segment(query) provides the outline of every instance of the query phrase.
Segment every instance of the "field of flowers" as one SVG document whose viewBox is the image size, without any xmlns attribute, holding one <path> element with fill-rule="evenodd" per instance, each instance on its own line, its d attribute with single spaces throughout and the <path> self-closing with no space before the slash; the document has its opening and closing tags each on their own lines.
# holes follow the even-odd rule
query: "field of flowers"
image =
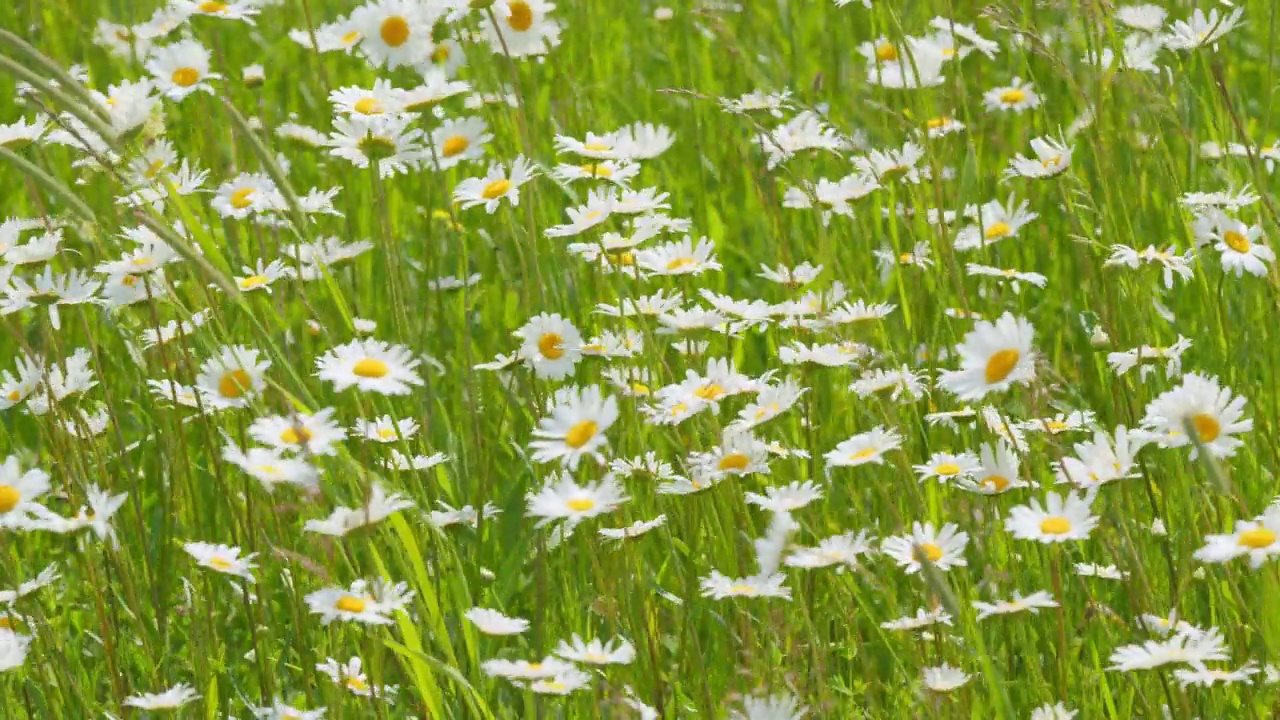
<svg viewBox="0 0 1280 720">
<path fill-rule="evenodd" d="M 1278 4 L 1261 0 L 1124 5 L 1106 0 L 560 0 L 53 0 L 0 5 L 0 501 L 0 718 L 745 718 L 1258 719 L 1280 716 L 1280 330 L 1280 275 L 1267 239 L 1280 230 L 1275 194 Z"/>
</svg>

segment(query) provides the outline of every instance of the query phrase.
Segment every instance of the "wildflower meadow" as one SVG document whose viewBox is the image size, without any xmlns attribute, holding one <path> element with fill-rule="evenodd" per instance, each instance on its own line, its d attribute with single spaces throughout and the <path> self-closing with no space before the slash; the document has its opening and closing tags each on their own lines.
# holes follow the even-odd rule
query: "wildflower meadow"
<svg viewBox="0 0 1280 720">
<path fill-rule="evenodd" d="M 0 4 L 0 450 L 0 718 L 513 719 L 1249 719 L 1280 718 L 1280 270 L 1276 267 L 1280 5 L 1262 0 L 992 0 L 52 0 Z"/>
</svg>

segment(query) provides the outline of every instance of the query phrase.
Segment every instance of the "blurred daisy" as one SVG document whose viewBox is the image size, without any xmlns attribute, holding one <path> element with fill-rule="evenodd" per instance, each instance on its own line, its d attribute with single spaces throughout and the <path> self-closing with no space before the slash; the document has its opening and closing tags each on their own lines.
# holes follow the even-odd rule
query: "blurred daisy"
<svg viewBox="0 0 1280 720">
<path fill-rule="evenodd" d="M 502 636 L 519 634 L 525 632 L 529 627 L 529 621 L 519 617 L 509 617 L 498 611 L 476 607 L 467 611 L 464 615 L 482 633 L 493 636 Z"/>
<path fill-rule="evenodd" d="M 240 557 L 241 548 L 218 544 L 213 544 L 201 542 L 190 542 L 183 545 L 184 549 L 199 565 L 221 573 L 240 577 L 250 582 L 254 582 L 252 571 L 255 567 L 253 560 L 257 553 L 253 553 Z"/>
<path fill-rule="evenodd" d="M 918 573 L 921 568 L 921 559 L 927 559 L 939 569 L 945 571 L 954 566 L 966 566 L 967 562 L 963 554 L 968 541 L 967 533 L 959 531 L 958 526 L 950 522 L 937 531 L 933 524 L 915 522 L 909 535 L 890 537 L 883 540 L 881 544 L 881 551 L 890 557 L 909 574 Z"/>
<path fill-rule="evenodd" d="M 1021 78 L 1015 77 L 1008 86 L 998 87 L 984 92 L 984 104 L 989 111 L 996 111 L 1020 113 L 1027 109 L 1037 108 L 1041 103 L 1041 98 L 1036 92 L 1032 83 L 1023 83 Z"/>
<path fill-rule="evenodd" d="M 159 710 L 170 710 L 179 708 L 201 697 L 193 688 L 185 684 L 180 684 L 159 693 L 142 693 L 129 696 L 123 702 L 124 706 L 154 711 Z"/>
<path fill-rule="evenodd" d="M 581 486 L 565 471 L 552 476 L 552 481 L 536 493 L 530 492 L 527 496 L 528 514 L 540 519 L 536 525 L 540 527 L 564 518 L 571 524 L 610 512 L 630 499 L 614 475 L 606 474 L 601 480 Z"/>
</svg>

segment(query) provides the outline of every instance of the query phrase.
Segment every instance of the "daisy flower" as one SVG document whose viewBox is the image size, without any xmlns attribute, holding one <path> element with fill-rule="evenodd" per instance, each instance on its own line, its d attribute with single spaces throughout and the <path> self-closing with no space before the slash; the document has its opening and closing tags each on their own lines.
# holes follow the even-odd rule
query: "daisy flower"
<svg viewBox="0 0 1280 720">
<path fill-rule="evenodd" d="M 414 594 L 405 583 L 393 584 L 385 580 L 379 579 L 371 585 L 364 580 L 357 580 L 348 587 L 329 587 L 308 594 L 304 599 L 313 614 L 320 614 L 322 624 L 327 625 L 336 620 L 383 625 L 391 624 L 393 620 L 389 617 L 391 613 L 403 610 Z"/>
<path fill-rule="evenodd" d="M 925 668 L 923 672 L 923 682 L 930 691 L 937 693 L 947 693 L 959 688 L 968 682 L 971 676 L 959 669 L 945 663 L 939 666 Z"/>
<path fill-rule="evenodd" d="M 322 673 L 354 695 L 365 697 L 388 697 L 395 694 L 397 690 L 396 686 L 376 686 L 371 684 L 362 669 L 362 659 L 357 656 L 351 658 L 345 665 L 332 658 L 327 658 L 325 663 L 316 664 L 316 670 Z"/>
<path fill-rule="evenodd" d="M 954 566 L 964 566 L 968 564 L 962 553 L 968 542 L 968 533 L 959 531 L 958 526 L 950 522 L 937 531 L 933 524 L 915 522 L 909 535 L 890 537 L 883 540 L 881 546 L 881 552 L 890 557 L 909 574 L 915 574 L 921 570 L 921 558 L 926 558 L 939 569 L 945 571 Z"/>
<path fill-rule="evenodd" d="M 1175 50 L 1190 50 L 1214 44 L 1229 32 L 1239 25 L 1244 12 L 1242 8 L 1237 7 L 1228 15 L 1220 15 L 1216 8 L 1210 10 L 1207 17 L 1203 10 L 1196 8 L 1189 20 L 1175 20 L 1165 36 L 1165 46 Z"/>
<path fill-rule="evenodd" d="M 483 157 L 486 151 L 485 145 L 493 140 L 484 120 L 479 117 L 467 117 L 458 119 L 447 119 L 431 132 L 430 138 L 433 149 L 431 156 L 438 170 L 447 170 L 465 162 L 477 160 Z"/>
<path fill-rule="evenodd" d="M 1006 312 L 995 322 L 979 321 L 954 350 L 962 362 L 959 370 L 943 372 L 940 378 L 940 385 L 963 400 L 979 399 L 991 392 L 1002 392 L 1016 384 L 1028 384 L 1035 376 L 1035 355 L 1032 345 L 1034 329 L 1028 321 Z"/>
<path fill-rule="evenodd" d="M 416 507 L 413 501 L 398 493 L 387 493 L 383 486 L 375 481 L 372 485 L 368 497 L 362 506 L 356 508 L 336 507 L 327 518 L 320 520 L 307 520 L 303 527 L 303 531 L 336 537 L 342 537 L 355 530 L 377 524 L 391 515 L 400 511 Z"/>
<path fill-rule="evenodd" d="M 1015 591 L 1011 600 L 1002 600 L 991 603 L 974 601 L 973 606 L 978 612 L 976 620 L 980 621 L 995 615 L 1000 615 L 1027 612 L 1038 614 L 1040 609 L 1057 607 L 1060 605 L 1048 591 L 1038 591 L 1025 597 Z"/>
<path fill-rule="evenodd" d="M 426 152 L 422 142 L 423 130 L 411 126 L 413 116 L 396 114 L 367 115 L 354 114 L 335 118 L 327 144 L 332 155 L 347 160 L 360 168 L 368 168 L 371 163 L 377 165 L 380 177 L 387 178 L 417 169 Z"/>
<path fill-rule="evenodd" d="M 1262 235 L 1262 228 L 1258 225 L 1247 226 L 1243 223 L 1233 222 L 1218 235 L 1215 247 L 1220 253 L 1220 258 L 1224 269 L 1239 278 L 1246 272 L 1254 276 L 1263 277 L 1267 274 L 1268 264 L 1275 259 L 1275 254 L 1270 248 L 1258 242 Z"/>
<path fill-rule="evenodd" d="M 325 408 L 314 414 L 297 413 L 288 417 L 276 415 L 258 418 L 249 427 L 249 436 L 258 442 L 283 451 L 302 451 L 318 455 L 331 455 L 337 452 L 336 444 L 346 437 L 346 431 L 333 421 L 334 408 Z"/>
<path fill-rule="evenodd" d="M 1011 445 L 1001 438 L 994 448 L 988 442 L 981 445 L 979 458 L 980 466 L 967 477 L 960 478 L 957 483 L 960 487 L 977 493 L 990 495 L 999 494 L 1015 488 L 1027 487 L 1029 483 L 1019 477 L 1019 459 Z"/>
<path fill-rule="evenodd" d="M 0 467 L 0 529 L 21 529 L 37 518 L 48 516 L 48 511 L 37 500 L 50 490 L 49 475 L 43 471 L 35 468 L 23 471 L 16 455 L 9 455 Z"/>
<path fill-rule="evenodd" d="M 850 532 L 822 539 L 816 546 L 797 548 L 785 558 L 785 564 L 790 567 L 809 568 L 820 568 L 838 565 L 852 569 L 859 565 L 858 558 L 876 553 L 873 543 L 875 539 L 864 530 L 857 533 Z"/>
<path fill-rule="evenodd" d="M 458 183 L 453 192 L 453 197 L 463 210 L 482 205 L 490 215 L 496 211 L 505 197 L 513 207 L 519 205 L 519 188 L 539 174 L 531 163 L 522 156 L 518 156 L 510 165 L 510 170 L 502 163 L 491 164 L 485 176 L 480 178 L 467 178 Z"/>
<path fill-rule="evenodd" d="M 1216 377 L 1188 373 L 1179 386 L 1163 393 L 1149 403 L 1142 423 L 1143 428 L 1158 434 L 1158 441 L 1162 447 L 1183 447 L 1192 443 L 1185 430 L 1188 423 L 1194 428 L 1202 445 L 1215 457 L 1231 457 L 1243 443 L 1236 435 L 1253 430 L 1253 420 L 1244 417 L 1243 409 L 1247 401 L 1243 396 L 1234 396 L 1230 389 L 1222 387 Z M 1192 457 L 1197 453 L 1193 448 Z"/>
<path fill-rule="evenodd" d="M 799 482 L 795 481 L 786 486 L 766 488 L 764 495 L 751 492 L 746 492 L 744 499 L 748 505 L 755 505 L 766 511 L 774 513 L 788 513 L 798 510 L 823 497 L 822 491 L 810 481 Z"/>
<path fill-rule="evenodd" d="M 1028 505 L 1013 507 L 1005 521 L 1005 529 L 1018 539 L 1034 540 L 1047 544 L 1086 539 L 1098 523 L 1098 518 L 1091 513 L 1091 500 L 1072 494 L 1061 496 L 1056 493 L 1047 493 L 1043 506 L 1038 499 L 1032 499 Z"/>
<path fill-rule="evenodd" d="M 493 15 L 487 16 L 482 27 L 482 34 L 494 54 L 520 58 L 545 54 L 560 43 L 560 25 L 548 15 L 557 5 L 546 0 L 504 0 L 507 12 L 501 12 L 502 3 L 495 4 Z"/>
<path fill-rule="evenodd" d="M 1224 563 L 1239 557 L 1247 556 L 1253 569 L 1258 569 L 1269 559 L 1280 554 L 1280 544 L 1277 539 L 1280 528 L 1280 506 L 1272 506 L 1262 515 L 1251 521 L 1236 521 L 1235 533 L 1223 535 L 1210 535 L 1205 538 L 1205 545 L 1194 553 L 1194 557 L 1202 562 L 1215 563 Z"/>
<path fill-rule="evenodd" d="M 552 481 L 536 493 L 530 492 L 527 497 L 527 514 L 539 518 L 538 527 L 563 519 L 572 524 L 610 512 L 630 499 L 621 485 L 613 474 L 608 473 L 601 480 L 581 486 L 566 471 L 552 476 Z"/>
<path fill-rule="evenodd" d="M 213 544 L 201 542 L 189 542 L 183 545 L 185 551 L 196 560 L 198 565 L 226 574 L 240 577 L 252 583 L 254 579 L 251 571 L 256 567 L 253 562 L 256 552 L 240 557 L 241 548 L 218 544 Z"/>
<path fill-rule="evenodd" d="M 204 402 L 216 409 L 245 407 L 265 389 L 264 373 L 271 365 L 270 360 L 259 360 L 259 350 L 237 345 L 222 347 L 217 354 L 201 363 L 201 371 L 195 380 L 195 388 L 201 395 Z"/>
<path fill-rule="evenodd" d="M 714 244 L 706 238 L 701 238 L 695 243 L 690 236 L 681 240 L 667 243 L 642 250 L 635 255 L 636 266 L 652 275 L 660 276 L 683 275 L 698 275 L 711 270 L 719 270 L 723 267 L 714 257 Z"/>
<path fill-rule="evenodd" d="M 1034 89 L 1033 83 L 1023 83 L 1020 77 L 1015 77 L 1008 86 L 998 87 L 989 90 L 984 93 L 984 104 L 989 111 L 1013 112 L 1019 114 L 1025 110 L 1038 107 L 1041 103 L 1041 99 Z"/>
<path fill-rule="evenodd" d="M 529 444 L 533 461 L 543 463 L 559 460 L 565 467 L 575 470 L 583 456 L 590 456 L 603 463 L 604 459 L 600 452 L 608 443 L 604 433 L 618 418 L 618 406 L 616 398 L 603 396 L 598 386 L 591 386 L 579 391 L 575 390 L 562 397 L 558 397 L 550 415 L 541 419 L 533 434 L 536 439 Z"/>
<path fill-rule="evenodd" d="M 423 381 L 414 369 L 422 362 L 407 348 L 400 345 L 392 345 L 383 341 L 369 339 L 352 341 L 346 344 L 332 348 L 316 360 L 317 371 L 316 376 L 333 384 L 335 391 L 340 392 L 354 386 L 361 391 L 389 395 L 405 395 L 411 392 L 411 386 L 421 385 Z"/>
<path fill-rule="evenodd" d="M 605 644 L 597 638 L 585 643 L 579 635 L 574 634 L 569 641 L 561 641 L 553 653 L 563 659 L 588 665 L 601 666 L 616 664 L 629 664 L 634 661 L 636 653 L 633 644 L 623 638 L 617 638 Z"/>
<path fill-rule="evenodd" d="M 580 332 L 566 319 L 557 314 L 542 313 L 531 318 L 525 325 L 515 332 L 515 336 L 521 340 L 519 355 L 534 371 L 539 378 L 562 379 L 572 374 L 577 362 L 581 359 L 583 342 Z"/>
<path fill-rule="evenodd" d="M 498 611 L 478 607 L 474 607 L 464 613 L 464 617 L 474 625 L 482 633 L 493 636 L 503 636 L 520 634 L 526 631 L 530 624 L 528 620 L 516 617 L 509 617 Z"/>
<path fill-rule="evenodd" d="M 148 710 L 170 710 L 179 708 L 201 697 L 191 686 L 184 684 L 179 684 L 159 693 L 142 693 L 129 696 L 123 702 L 124 706 Z"/>
<path fill-rule="evenodd" d="M 419 430 L 419 424 L 412 418 L 403 418 L 395 421 L 390 415 L 385 415 L 374 420 L 357 420 L 352 430 L 353 434 L 372 441 L 382 443 L 390 443 L 408 439 L 414 436 Z"/>
<path fill-rule="evenodd" d="M 358 33 L 359 49 L 373 66 L 391 69 L 404 65 L 413 65 L 422 61 L 429 53 L 432 47 L 432 27 L 441 14 L 432 5 L 406 0 L 375 0 L 355 9 L 347 23 L 351 32 Z"/>
<path fill-rule="evenodd" d="M 203 91 L 211 94 L 215 91 L 205 81 L 221 78 L 219 74 L 209 72 L 210 54 L 209 50 L 196 40 L 185 39 L 166 46 L 154 48 L 146 62 L 147 69 L 155 79 L 155 85 L 164 95 L 173 100 L 180 101 L 195 91 Z"/>
</svg>

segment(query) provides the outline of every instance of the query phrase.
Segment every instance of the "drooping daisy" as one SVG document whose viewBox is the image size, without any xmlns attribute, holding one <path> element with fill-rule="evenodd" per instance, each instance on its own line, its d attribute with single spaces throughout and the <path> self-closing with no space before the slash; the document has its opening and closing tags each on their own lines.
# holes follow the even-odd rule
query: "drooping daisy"
<svg viewBox="0 0 1280 720">
<path fill-rule="evenodd" d="M 1079 711 L 1070 709 L 1063 703 L 1060 702 L 1055 704 L 1047 704 L 1039 707 L 1033 710 L 1030 720 L 1074 720 Z"/>
<path fill-rule="evenodd" d="M 340 392 L 354 386 L 361 391 L 389 395 L 406 395 L 412 391 L 411 386 L 421 385 L 423 381 L 414 369 L 422 362 L 407 347 L 372 339 L 354 341 L 332 348 L 316 360 L 317 371 L 316 376 L 333 384 L 335 391 Z"/>
<path fill-rule="evenodd" d="M 661 514 L 651 520 L 638 520 L 628 526 L 617 528 L 598 528 L 598 535 L 610 540 L 619 541 L 640 537 L 666 524 L 666 514 Z"/>
<path fill-rule="evenodd" d="M 734 709 L 730 711 L 730 720 L 800 720 L 806 716 L 809 711 L 794 696 L 783 693 L 766 696 L 750 696 L 743 698 L 741 709 Z"/>
<path fill-rule="evenodd" d="M 885 538 L 881 544 L 881 552 L 890 557 L 909 574 L 915 574 L 921 570 L 921 558 L 926 558 L 939 569 L 945 571 L 954 566 L 966 566 L 967 562 L 963 554 L 968 541 L 967 533 L 959 531 L 958 526 L 953 523 L 949 523 L 936 530 L 933 524 L 915 522 L 909 535 Z"/>
<path fill-rule="evenodd" d="M 1034 179 L 1042 179 L 1056 176 L 1064 172 L 1071 164 L 1073 147 L 1063 138 L 1046 137 L 1032 138 L 1031 145 L 1035 158 L 1028 158 L 1019 153 L 1009 164 L 1003 175 L 1004 179 L 1019 176 Z"/>
<path fill-rule="evenodd" d="M 604 432 L 618 419 L 618 406 L 616 398 L 610 396 L 605 398 L 597 386 L 591 386 L 579 391 L 572 391 L 558 398 L 549 415 L 541 419 L 533 434 L 536 439 L 529 444 L 534 462 L 560 461 L 564 466 L 575 470 L 583 456 L 593 456 L 599 463 L 604 461 L 599 449 L 608 445 Z"/>
<path fill-rule="evenodd" d="M 1231 457 L 1243 443 L 1236 435 L 1253 430 L 1253 419 L 1243 417 L 1243 409 L 1248 400 L 1241 396 L 1234 396 L 1231 390 L 1221 386 L 1216 377 L 1190 373 L 1185 375 L 1180 385 L 1163 393 L 1149 403 L 1142 423 L 1144 428 L 1158 434 L 1158 441 L 1162 447 L 1182 447 L 1192 444 L 1185 428 L 1188 423 L 1193 427 L 1201 444 L 1215 457 Z"/>
<path fill-rule="evenodd" d="M 492 163 L 484 177 L 463 179 L 454 189 L 453 197 L 463 210 L 482 205 L 490 215 L 496 211 L 504 198 L 513 206 L 518 206 L 520 201 L 519 187 L 538 176 L 538 172 L 526 158 L 521 155 L 511 162 L 509 171 L 503 163 Z"/>
<path fill-rule="evenodd" d="M 270 360 L 259 360 L 260 353 L 256 349 L 236 345 L 222 347 L 217 354 L 202 362 L 200 374 L 196 378 L 195 385 L 205 403 L 215 409 L 245 407 L 265 389 L 264 372 L 272 365 Z"/>
<path fill-rule="evenodd" d="M 230 444 L 222 450 L 222 457 L 260 482 L 269 491 L 279 484 L 290 484 L 306 487 L 315 487 L 318 483 L 319 471 L 304 459 L 287 456 L 277 450 L 265 448 L 249 448 L 246 452 L 234 444 Z"/>
<path fill-rule="evenodd" d="M 1091 500 L 1072 494 L 1062 496 L 1051 492 L 1046 495 L 1043 506 L 1038 499 L 1031 499 L 1029 505 L 1013 507 L 1005 521 L 1005 529 L 1018 539 L 1034 540 L 1047 544 L 1086 539 L 1098 523 L 1098 518 L 1091 514 Z"/>
<path fill-rule="evenodd" d="M 939 384 L 963 400 L 979 399 L 991 392 L 1001 392 L 1016 384 L 1028 384 L 1035 376 L 1035 355 L 1032 345 L 1034 329 L 1028 321 L 1006 312 L 994 323 L 980 320 L 955 349 L 961 361 L 961 369 L 942 373 Z"/>
</svg>

